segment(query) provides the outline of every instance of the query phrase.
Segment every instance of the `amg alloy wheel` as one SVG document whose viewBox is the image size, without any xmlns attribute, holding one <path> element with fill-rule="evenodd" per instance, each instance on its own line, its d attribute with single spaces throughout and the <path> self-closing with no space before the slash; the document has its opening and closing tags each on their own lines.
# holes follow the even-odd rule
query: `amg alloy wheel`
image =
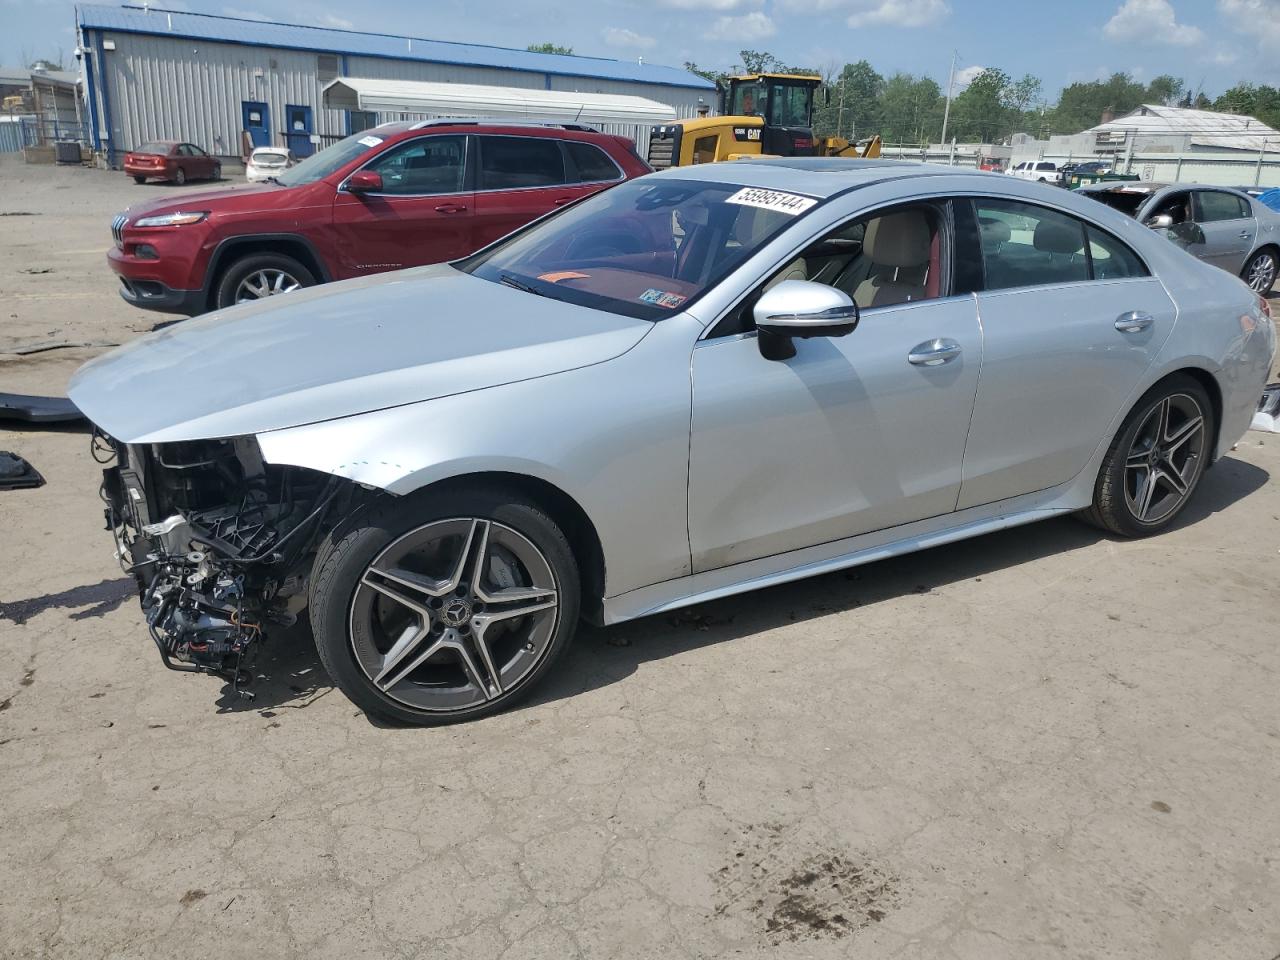
<svg viewBox="0 0 1280 960">
<path fill-rule="evenodd" d="M 427 500 L 390 503 L 386 517 L 374 517 L 318 556 L 312 594 L 312 620 L 322 660 L 343 691 L 367 711 L 417 723 L 443 723 L 499 711 L 526 693 L 566 646 L 576 625 L 579 601 L 576 564 L 560 529 L 533 505 L 482 493 L 443 498 L 437 507 L 468 505 L 467 510 L 418 521 L 392 537 Z"/>
<path fill-rule="evenodd" d="M 1097 525 L 1127 536 L 1144 536 L 1166 528 L 1189 501 L 1210 458 L 1214 425 L 1212 410 L 1202 386 L 1190 377 L 1176 376 L 1150 390 L 1125 421 L 1110 448 L 1101 469 L 1089 518 Z"/>
<path fill-rule="evenodd" d="M 1255 254 L 1247 263 L 1242 276 L 1253 291 L 1261 296 L 1267 296 L 1272 289 L 1277 277 L 1278 263 L 1275 251 L 1264 249 Z"/>
</svg>

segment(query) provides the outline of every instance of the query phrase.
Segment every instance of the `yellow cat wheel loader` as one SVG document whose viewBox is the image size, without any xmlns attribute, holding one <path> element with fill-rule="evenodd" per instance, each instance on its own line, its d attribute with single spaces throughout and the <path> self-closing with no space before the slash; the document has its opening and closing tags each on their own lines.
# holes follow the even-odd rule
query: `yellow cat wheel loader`
<svg viewBox="0 0 1280 960">
<path fill-rule="evenodd" d="M 871 158 L 880 156 L 881 141 L 878 136 L 856 144 L 840 138 L 814 139 L 812 118 L 814 95 L 821 82 L 820 77 L 789 74 L 749 74 L 730 78 L 721 92 L 721 116 L 690 119 L 655 126 L 651 129 L 648 162 L 655 169 L 753 157 L 786 156 L 846 156 Z"/>
</svg>

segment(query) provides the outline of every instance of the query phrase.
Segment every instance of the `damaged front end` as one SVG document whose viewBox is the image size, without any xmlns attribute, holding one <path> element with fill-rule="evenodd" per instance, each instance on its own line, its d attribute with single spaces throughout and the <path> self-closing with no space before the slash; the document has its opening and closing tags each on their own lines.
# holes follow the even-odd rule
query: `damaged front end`
<svg viewBox="0 0 1280 960">
<path fill-rule="evenodd" d="M 114 536 L 120 565 L 136 579 L 147 624 L 164 664 L 172 670 L 210 673 L 229 681 L 238 692 L 252 680 L 251 667 L 260 642 L 271 628 L 290 625 L 305 606 L 307 583 L 316 547 L 339 520 L 351 512 L 364 492 L 350 481 L 308 469 L 264 464 L 255 437 L 154 444 L 122 444 L 96 432 L 93 441 L 94 458 L 107 465 L 101 491 L 107 528 Z"/>
</svg>

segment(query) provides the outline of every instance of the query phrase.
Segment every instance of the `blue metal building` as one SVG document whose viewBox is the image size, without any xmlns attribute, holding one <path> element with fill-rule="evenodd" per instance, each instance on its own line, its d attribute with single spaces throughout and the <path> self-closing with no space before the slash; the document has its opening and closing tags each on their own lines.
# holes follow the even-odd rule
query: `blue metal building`
<svg viewBox="0 0 1280 960">
<path fill-rule="evenodd" d="M 287 145 L 303 156 L 336 139 L 393 117 L 324 109 L 320 88 L 337 77 L 450 82 L 591 93 L 632 94 L 671 105 L 682 119 L 714 106 L 715 85 L 683 69 L 632 61 L 536 53 L 516 49 L 242 19 L 135 6 L 80 5 L 76 11 L 82 71 L 93 145 L 114 164 L 126 150 L 152 139 L 187 140 L 223 157 L 241 157 L 246 135 L 253 145 Z M 642 155 L 647 147 L 647 130 L 633 132 Z"/>
</svg>

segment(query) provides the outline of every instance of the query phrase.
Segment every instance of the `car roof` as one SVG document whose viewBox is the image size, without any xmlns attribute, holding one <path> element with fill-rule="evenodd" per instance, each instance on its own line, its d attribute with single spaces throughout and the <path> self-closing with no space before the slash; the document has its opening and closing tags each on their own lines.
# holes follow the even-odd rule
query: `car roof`
<svg viewBox="0 0 1280 960">
<path fill-rule="evenodd" d="M 439 118 L 425 121 L 395 121 L 384 123 L 363 133 L 377 133 L 388 138 L 420 133 L 426 131 L 457 131 L 532 136 L 553 136 L 572 139 L 614 139 L 612 135 L 582 124 L 475 118 Z"/>
<path fill-rule="evenodd" d="M 938 176 L 963 177 L 990 184 L 1007 184 L 1008 178 L 1001 174 L 943 165 L 886 159 L 871 160 L 846 158 L 787 157 L 764 159 L 749 159 L 671 168 L 648 175 L 647 180 L 657 178 L 705 181 L 768 189 L 793 191 L 810 196 L 827 198 L 851 189 L 886 181 Z"/>
</svg>

